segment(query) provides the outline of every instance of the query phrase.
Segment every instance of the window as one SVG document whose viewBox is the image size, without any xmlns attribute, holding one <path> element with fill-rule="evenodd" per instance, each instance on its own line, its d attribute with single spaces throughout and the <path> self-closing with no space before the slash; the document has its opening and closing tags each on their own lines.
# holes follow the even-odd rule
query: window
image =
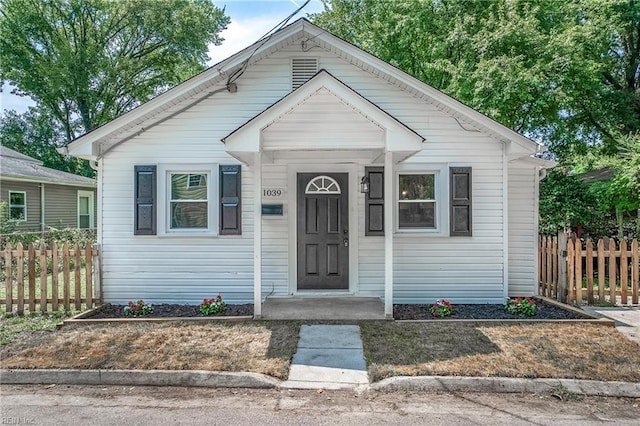
<svg viewBox="0 0 640 426">
<path fill-rule="evenodd" d="M 208 228 L 208 195 L 206 181 L 206 175 L 202 174 L 194 175 L 179 173 L 170 173 L 171 186 L 170 193 L 170 229 L 187 229 L 191 228 L 200 229 L 204 229 Z M 198 177 L 198 185 L 191 185 L 192 181 L 191 177 Z"/>
<path fill-rule="evenodd" d="M 399 170 L 394 176 L 394 181 L 396 210 L 394 219 L 396 232 L 420 235 L 445 236 L 449 235 L 449 217 L 448 212 L 449 204 L 448 170 L 448 164 L 426 163 L 417 163 L 398 166 Z"/>
<path fill-rule="evenodd" d="M 437 227 L 436 190 L 436 173 L 429 173 L 427 174 L 400 174 L 398 177 L 398 192 L 399 196 L 398 205 L 398 224 L 399 228 L 421 228 L 434 229 Z"/>
<path fill-rule="evenodd" d="M 9 191 L 9 207 L 10 219 L 21 221 L 27 221 L 26 196 L 26 192 Z"/>
<path fill-rule="evenodd" d="M 206 175 L 202 174 L 189 174 L 188 177 L 188 182 L 187 187 L 190 188 L 194 188 L 205 187 L 206 189 Z"/>
<path fill-rule="evenodd" d="M 309 181 L 306 187 L 305 192 L 307 194 L 314 194 L 318 193 L 325 194 L 340 194 L 341 190 L 339 184 L 332 178 L 328 176 L 318 176 Z"/>
<path fill-rule="evenodd" d="M 160 229 L 160 234 L 216 234 L 218 226 L 217 205 L 218 196 L 217 179 L 217 166 L 205 165 L 169 165 L 159 166 L 160 176 L 158 183 L 160 198 L 159 202 L 162 207 L 158 210 Z"/>
<path fill-rule="evenodd" d="M 90 229 L 94 228 L 94 193 L 91 191 L 78 191 L 78 200 L 77 204 L 78 214 L 78 227 L 84 229 Z"/>
</svg>

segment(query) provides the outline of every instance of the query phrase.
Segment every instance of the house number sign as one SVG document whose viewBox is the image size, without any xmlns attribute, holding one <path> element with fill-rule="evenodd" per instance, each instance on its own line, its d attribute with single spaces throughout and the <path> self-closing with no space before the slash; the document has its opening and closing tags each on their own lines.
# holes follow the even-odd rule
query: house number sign
<svg viewBox="0 0 640 426">
<path fill-rule="evenodd" d="M 285 195 L 285 189 L 281 188 L 263 188 L 262 192 L 262 198 L 264 199 L 273 200 L 284 199 Z"/>
</svg>

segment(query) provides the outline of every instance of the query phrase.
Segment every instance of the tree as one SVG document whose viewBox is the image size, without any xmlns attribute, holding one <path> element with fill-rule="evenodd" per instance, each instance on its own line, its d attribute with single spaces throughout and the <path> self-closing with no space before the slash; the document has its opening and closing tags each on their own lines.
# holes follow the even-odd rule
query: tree
<svg viewBox="0 0 640 426">
<path fill-rule="evenodd" d="M 589 192 L 589 186 L 575 175 L 569 174 L 566 169 L 558 168 L 549 171 L 547 176 L 541 181 L 539 200 L 539 233 L 555 235 L 558 231 L 565 231 L 579 225 L 589 224 L 593 219 L 598 217 L 599 213 L 596 209 L 598 205 L 595 200 L 593 193 Z"/>
<path fill-rule="evenodd" d="M 583 153 L 588 145 L 602 144 L 607 154 L 615 154 L 620 146 L 620 137 L 640 130 L 640 6 L 636 0 L 503 0 L 481 1 L 459 0 L 325 0 L 325 10 L 313 18 L 315 23 L 402 69 L 417 78 L 479 110 L 505 125 L 538 140 L 548 143 L 561 160 L 575 153 Z"/>
<path fill-rule="evenodd" d="M 64 131 L 64 140 L 70 141 L 80 134 L 90 131 L 201 71 L 207 59 L 208 44 L 221 44 L 219 33 L 229 22 L 222 9 L 217 8 L 208 0 L 164 0 L 160 1 L 140 0 L 0 0 L 0 78 L 16 86 L 20 94 L 31 96 Z"/>
<path fill-rule="evenodd" d="M 18 114 L 14 111 L 5 111 L 0 117 L 0 145 L 1 145 L 42 161 L 44 166 L 54 169 L 94 178 L 94 173 L 87 161 L 63 156 L 57 151 L 58 147 L 64 146 L 65 140 L 60 127 L 55 125 L 56 121 L 45 110 L 35 107 L 30 107 L 24 114 Z"/>
</svg>

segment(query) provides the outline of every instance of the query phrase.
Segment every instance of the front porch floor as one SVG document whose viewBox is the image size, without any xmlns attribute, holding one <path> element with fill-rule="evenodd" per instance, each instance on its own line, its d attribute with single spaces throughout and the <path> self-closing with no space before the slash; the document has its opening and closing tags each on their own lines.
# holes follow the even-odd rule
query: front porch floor
<svg viewBox="0 0 640 426">
<path fill-rule="evenodd" d="M 275 320 L 385 320 L 384 305 L 380 298 L 372 297 L 297 297 L 275 298 L 268 297 L 262 305 L 262 319 Z"/>
</svg>

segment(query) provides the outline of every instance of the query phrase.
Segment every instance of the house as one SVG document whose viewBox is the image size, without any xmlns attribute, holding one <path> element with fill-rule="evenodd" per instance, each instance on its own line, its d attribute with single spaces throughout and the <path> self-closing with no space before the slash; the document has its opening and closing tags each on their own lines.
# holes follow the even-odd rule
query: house
<svg viewBox="0 0 640 426">
<path fill-rule="evenodd" d="M 392 315 L 393 303 L 431 303 L 442 297 L 457 303 L 502 303 L 507 296 L 537 294 L 537 204 L 539 171 L 551 163 L 533 157 L 539 145 L 302 18 L 200 74 L 69 144 L 69 154 L 94 161 L 98 169 L 98 241 L 102 248 L 104 301 L 119 303 L 138 297 L 154 303 L 195 303 L 220 292 L 229 303 L 254 303 L 255 317 L 261 316 L 261 303 L 266 297 L 362 296 L 383 298 L 386 316 Z"/>
<path fill-rule="evenodd" d="M 16 220 L 16 231 L 35 232 L 45 231 L 49 227 L 68 227 L 93 229 L 96 225 L 95 217 L 96 205 L 96 180 L 44 167 L 42 162 L 0 145 L 0 202 L 7 203 L 9 218 Z"/>
</svg>

